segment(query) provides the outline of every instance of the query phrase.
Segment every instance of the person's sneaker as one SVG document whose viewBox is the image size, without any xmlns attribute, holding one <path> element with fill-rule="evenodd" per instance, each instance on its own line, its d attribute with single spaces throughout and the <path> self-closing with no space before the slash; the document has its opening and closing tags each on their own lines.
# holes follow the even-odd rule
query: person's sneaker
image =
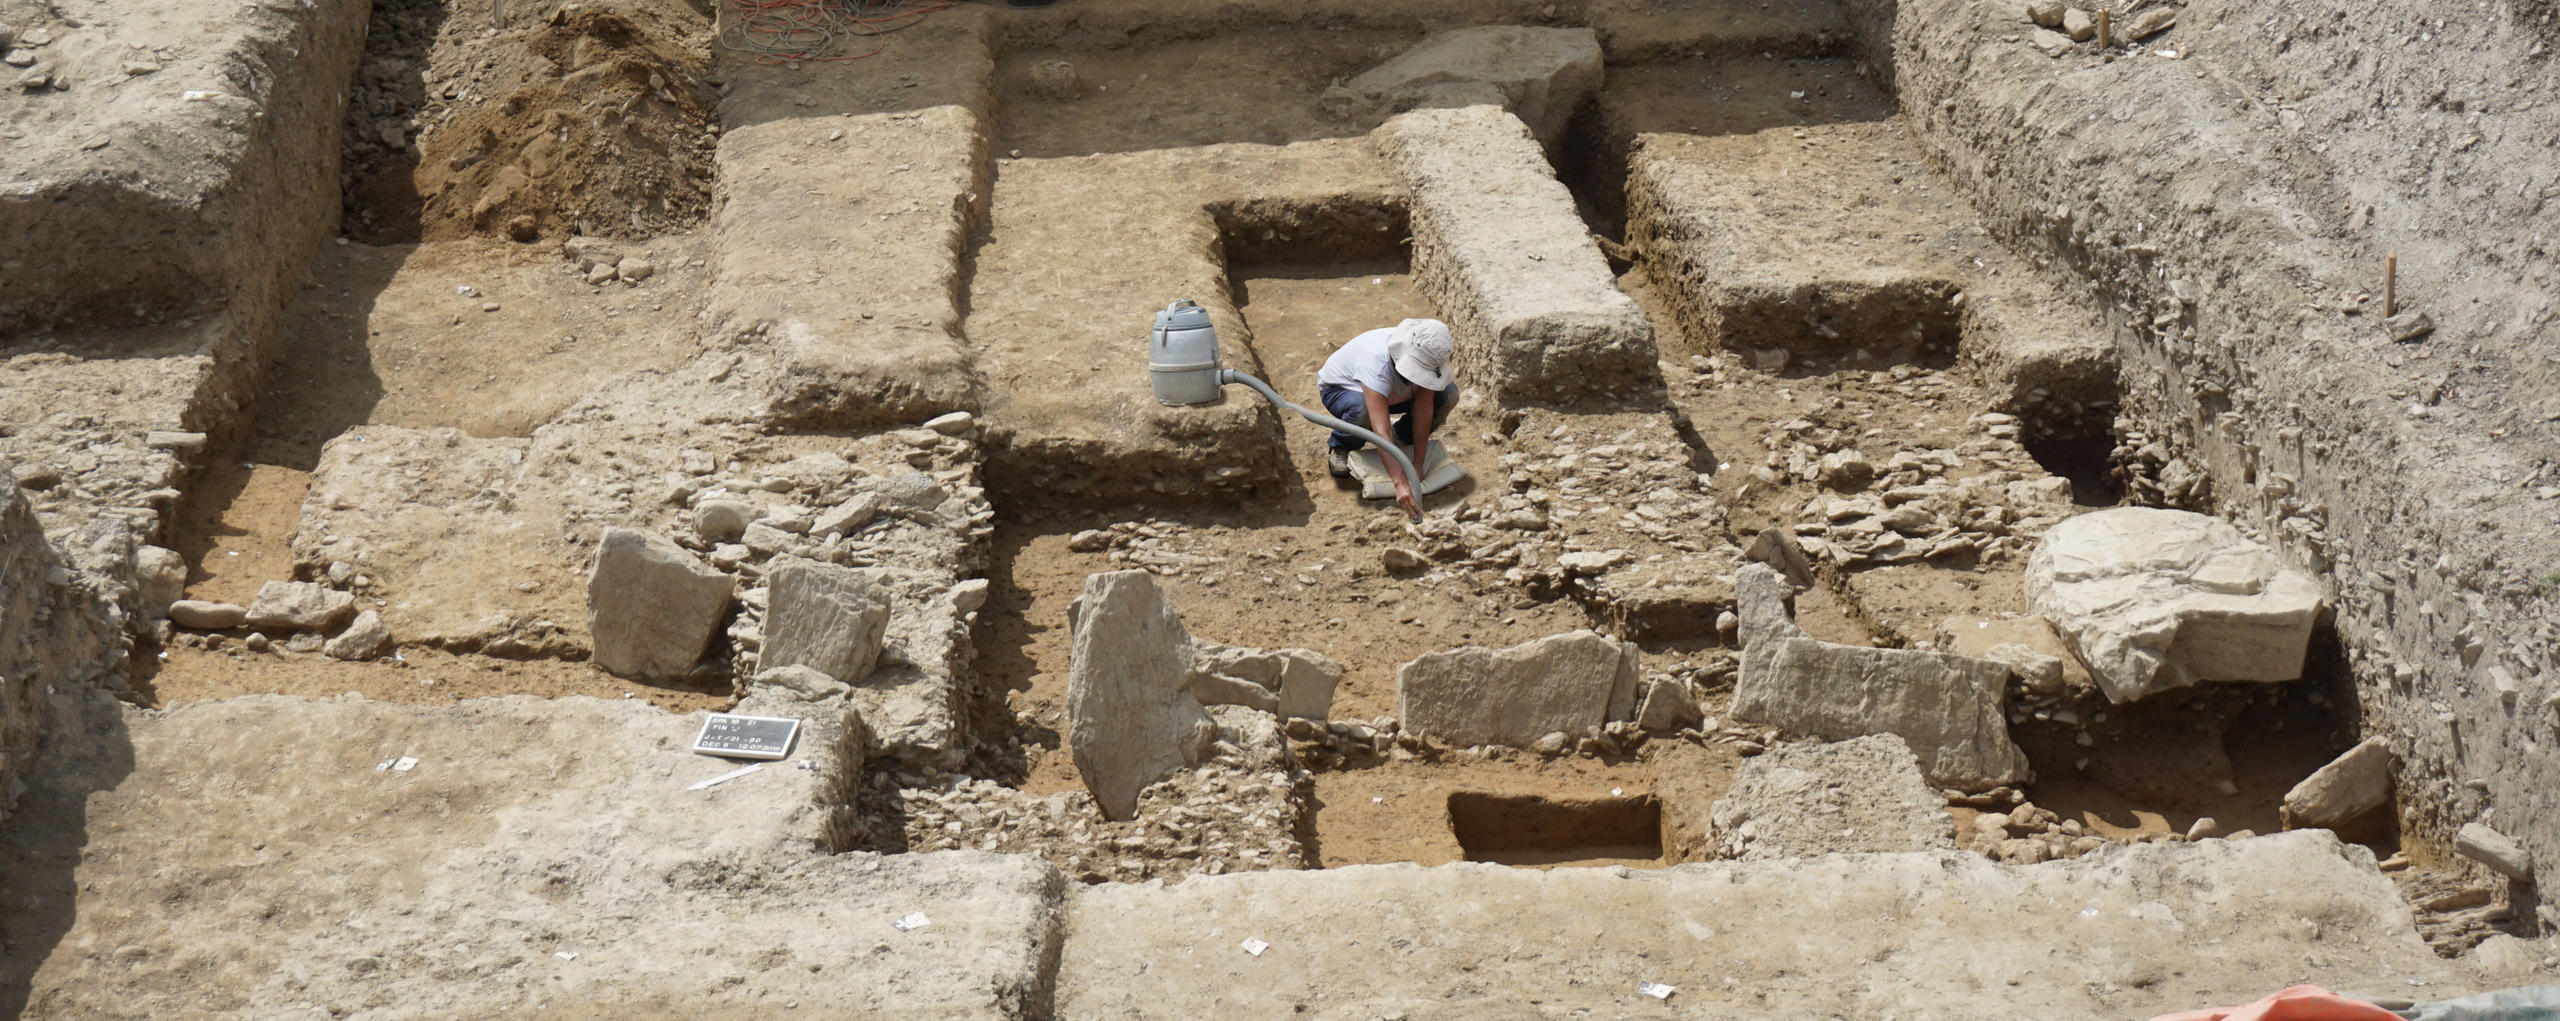
<svg viewBox="0 0 2560 1021">
<path fill-rule="evenodd" d="M 1346 479 L 1352 477 L 1347 451 L 1328 447 L 1327 452 L 1327 465 L 1330 475 L 1337 479 Z"/>
</svg>

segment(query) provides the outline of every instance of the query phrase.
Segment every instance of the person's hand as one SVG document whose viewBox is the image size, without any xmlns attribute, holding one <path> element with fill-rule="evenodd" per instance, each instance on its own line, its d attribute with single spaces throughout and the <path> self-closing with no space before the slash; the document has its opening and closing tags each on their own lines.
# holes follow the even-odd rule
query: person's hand
<svg viewBox="0 0 2560 1021">
<path fill-rule="evenodd" d="M 1422 516 L 1422 511 L 1411 486 L 1398 480 L 1396 502 L 1399 508 L 1403 509 L 1411 520 L 1419 520 Z"/>
</svg>

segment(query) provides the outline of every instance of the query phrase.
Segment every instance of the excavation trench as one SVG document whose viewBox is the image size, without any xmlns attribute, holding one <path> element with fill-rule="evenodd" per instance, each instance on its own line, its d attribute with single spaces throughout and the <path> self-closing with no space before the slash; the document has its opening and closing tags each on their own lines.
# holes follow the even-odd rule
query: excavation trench
<svg viewBox="0 0 2560 1021">
<path fill-rule="evenodd" d="M 1497 203 L 1451 186 L 1537 162 L 1520 125 L 1477 105 L 1394 121 L 1332 87 L 1424 38 L 1412 17 L 1097 11 L 1086 21 L 958 8 L 884 36 L 877 55 L 843 62 L 771 60 L 724 47 L 721 14 L 672 0 L 546 6 L 383 0 L 342 111 L 338 207 L 344 236 L 274 308 L 216 324 L 148 286 L 118 356 L 9 337 L 11 385 L 98 404 L 104 417 L 44 413 L 0 434 L 53 548 L 122 550 L 117 539 L 171 546 L 185 599 L 252 604 L 268 583 L 300 581 L 352 595 L 396 636 L 379 654 L 325 652 L 327 635 L 177 626 L 130 614 L 133 655 L 112 676 L 163 713 L 90 706 L 75 727 L 125 744 L 62 760 L 9 859 L 42 862 L 32 927 L 0 922 L 8 985 L 79 1014 L 98 946 L 150 996 L 181 997 L 201 959 L 172 953 L 169 926 L 245 926 L 267 954 L 324 928 L 379 934 L 390 949 L 327 945 L 354 975 L 466 977 L 523 968 L 411 930 L 410 913 L 538 946 L 537 965 L 613 957 L 619 927 L 649 925 L 648 960 L 833 994 L 832 963 L 879 955 L 876 930 L 1029 950 L 982 998 L 1043 1015 L 1059 980 L 1061 923 L 1044 915 L 998 933 L 957 887 L 1014 890 L 1038 911 L 1228 873 L 1478 861 L 1523 869 L 1651 868 L 1741 855 L 1715 818 L 1729 797 L 1786 779 L 1812 741 L 1737 719 L 1736 572 L 1754 559 L 1809 558 L 1795 624 L 1820 643 L 1985 655 L 1967 636 L 2025 618 L 2028 562 L 2048 529 L 2122 504 L 2237 514 L 2333 594 L 2299 681 L 2200 685 L 2120 705 L 2074 682 L 2030 683 L 2021 667 L 2001 699 L 2035 780 L 1991 789 L 1917 789 L 1925 845 L 2021 864 L 2105 868 L 2150 853 L 2240 854 L 2221 846 L 2092 852 L 2284 828 L 2279 806 L 2305 776 L 2377 733 L 2447 745 L 2397 762 L 2397 801 L 2335 828 L 2389 865 L 2439 952 L 2459 953 L 2499 933 L 2535 931 L 2537 901 L 2436 845 L 2509 779 L 2459 781 L 2533 723 L 2528 648 L 2503 644 L 2496 580 L 2395 582 L 2335 534 L 2350 510 L 2342 459 L 2186 357 L 2203 319 L 2190 278 L 2155 315 L 2124 316 L 2056 275 L 2094 263 L 2077 228 L 1985 212 L 2008 200 L 1978 167 L 1946 161 L 1946 123 L 1899 116 L 1833 37 L 1655 39 L 1613 22 L 1605 84 L 1575 110 L 1560 139 Z M 1071 606 L 1106 571 L 1145 571 L 1199 642 L 1311 651 L 1342 668 L 1321 719 L 1210 707 L 1222 743 L 1105 819 L 1075 759 Z M 1409 317 L 1460 324 L 1465 395 L 1436 432 L 1469 478 L 1428 499 L 1418 525 L 1330 477 L 1321 432 L 1238 391 L 1201 409 L 1147 400 L 1140 340 L 1167 301 L 1197 299 L 1220 325 L 1225 363 L 1316 404 L 1316 373 L 1344 342 Z M 1634 643 L 1633 690 L 1590 726 L 1461 743 L 1408 718 L 1403 669 L 1425 654 L 1595 630 Z M 607 529 L 646 531 L 733 585 L 689 665 L 627 681 L 601 669 L 589 588 Z M 786 627 L 774 609 L 784 570 L 821 570 L 880 594 L 879 650 L 860 678 L 766 672 Z M 748 953 L 648 913 L 759 898 L 808 911 L 820 941 Z M 799 745 L 761 771 L 682 754 L 702 709 L 778 712 L 803 720 Z M 240 1002 L 297 1002 L 337 983 L 245 956 L 260 977 L 217 977 Z M 2433 629 L 2459 667 L 2402 667 L 2375 615 Z M 65 560 L 65 575 L 131 605 L 134 556 Z M 856 938 L 818 907 L 908 898 Z M 235 897 L 167 879 L 181 873 L 249 876 Z M 214 370 L 125 353 L 208 349 Z M 420 891 L 531 891 L 439 906 Z M 288 751 L 260 751 L 242 736 L 300 732 Z M 275 877 L 345 876 L 344 897 Z M 966 860 L 988 873 L 947 884 L 930 871 Z M 258 400 L 228 400 L 229 382 L 264 379 Z M 2460 577 L 2471 558 L 2444 553 L 2435 575 Z"/>
</svg>

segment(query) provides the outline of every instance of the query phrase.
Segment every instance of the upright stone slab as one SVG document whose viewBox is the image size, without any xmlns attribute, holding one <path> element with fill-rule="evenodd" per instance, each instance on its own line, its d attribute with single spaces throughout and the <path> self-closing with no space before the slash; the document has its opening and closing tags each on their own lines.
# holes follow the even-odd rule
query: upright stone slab
<svg viewBox="0 0 2560 1021">
<path fill-rule="evenodd" d="M 1942 796 L 1925 783 L 1916 759 L 1903 739 L 1886 733 L 1832 743 L 1785 746 L 1744 762 L 1727 796 L 1712 805 L 1704 856 L 1717 859 L 1754 860 L 1838 853 L 1891 852 L 1954 849 L 1953 825 Z"/>
<path fill-rule="evenodd" d="M 614 527 L 604 530 L 589 579 L 589 629 L 593 637 L 593 662 L 614 675 L 641 680 L 667 680 L 682 677 L 702 658 L 725 614 L 735 582 L 731 575 L 713 569 L 673 543 L 652 533 Z"/>
<path fill-rule="evenodd" d="M 1773 566 L 1760 563 L 1744 564 L 1736 573 L 1734 583 L 1739 624 L 1738 636 L 1742 649 L 1737 668 L 1737 684 L 1746 685 L 1767 673 L 1769 659 L 1780 641 L 1811 637 L 1794 621 L 1792 599 L 1797 589 Z"/>
<path fill-rule="evenodd" d="M 870 584 L 855 570 L 797 557 L 779 557 L 770 568 L 769 606 L 764 642 L 758 658 L 759 670 L 805 665 L 848 685 L 861 682 L 871 671 L 881 651 L 890 612 L 890 594 Z"/>
<path fill-rule="evenodd" d="M 1560 731 L 1573 736 L 1606 722 L 1631 718 L 1640 674 L 1640 654 L 1634 645 L 1586 630 L 1551 636 L 1501 650 L 1473 646 L 1428 653 L 1398 668 L 1398 712 L 1405 728 L 1462 746 L 1493 744 L 1528 747 L 1544 735 Z"/>
<path fill-rule="evenodd" d="M 1768 652 L 1763 669 L 1739 679 L 1731 712 L 1733 719 L 1770 725 L 1784 731 L 1838 740 L 1873 734 L 1895 734 L 1907 741 L 1933 784 L 1973 791 L 2024 782 L 2033 775 L 2026 758 L 2007 733 L 2004 706 L 2008 669 L 2000 664 L 1942 653 L 1849 646 L 1799 638 L 1777 640 Z"/>
<path fill-rule="evenodd" d="M 1070 611 L 1072 647 L 1068 694 L 1069 749 L 1076 768 L 1107 819 L 1131 819 L 1139 792 L 1171 770 L 1199 765 L 1217 734 L 1213 719 L 1187 689 L 1194 670 L 1194 642 L 1148 572 L 1132 570 L 1091 575 Z"/>
<path fill-rule="evenodd" d="M 2229 523 L 2194 512 L 2123 506 L 2080 515 L 2049 529 L 2029 560 L 2024 582 L 2031 607 L 2050 619 L 2112 701 L 2123 702 L 2203 681 L 2289 681 L 2299 677 L 2322 598 L 2317 581 L 2282 564 L 2273 550 L 2243 536 Z"/>
</svg>

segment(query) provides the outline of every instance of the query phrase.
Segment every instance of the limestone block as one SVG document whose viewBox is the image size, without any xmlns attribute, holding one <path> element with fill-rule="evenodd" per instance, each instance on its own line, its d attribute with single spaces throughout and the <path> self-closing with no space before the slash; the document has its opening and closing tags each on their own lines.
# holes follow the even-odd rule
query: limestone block
<svg viewBox="0 0 2560 1021">
<path fill-rule="evenodd" d="M 1835 739 L 1890 733 L 1905 738 L 1932 784 L 1972 791 L 2024 782 L 2032 774 L 2025 756 L 2008 735 L 2003 709 L 2009 670 L 2000 664 L 1943 653 L 1838 645 L 1805 638 L 1782 638 L 1747 650 L 1731 711 L 1733 719 L 1773 726 L 1788 732 Z"/>
<path fill-rule="evenodd" d="M 2394 757 L 2380 736 L 2364 741 L 2303 779 L 2283 797 L 2282 813 L 2287 828 L 2336 828 L 2388 803 L 2393 793 L 2391 770 Z"/>
<path fill-rule="evenodd" d="M 2044 618 L 2032 616 L 2004 619 L 1957 617 L 1945 620 L 1938 629 L 1939 648 L 1955 654 L 1991 660 L 2009 666 L 2033 693 L 2054 697 L 2075 684 L 2084 688 L 2092 681 L 2085 669 Z"/>
<path fill-rule="evenodd" d="M 859 683 L 870 673 L 881 652 L 890 613 L 890 594 L 872 585 L 852 569 L 794 557 L 780 557 L 768 569 L 770 589 L 765 641 L 758 657 L 758 667 L 768 670 L 788 666 L 808 666 L 842 682 Z"/>
<path fill-rule="evenodd" d="M 2094 16 L 2090 12 L 2077 8 L 2067 8 L 2062 16 L 2061 29 L 2073 42 L 2087 42 L 2096 35 L 2096 24 Z"/>
<path fill-rule="evenodd" d="M 328 641 L 323 648 L 324 653 L 333 658 L 344 660 L 360 660 L 375 658 L 391 645 L 392 635 L 376 611 L 366 610 L 361 612 L 345 630 Z"/>
<path fill-rule="evenodd" d="M 1734 581 L 1738 622 L 1737 633 L 1743 649 L 1738 664 L 1737 680 L 1764 675 L 1778 643 L 1785 640 L 1810 637 L 1793 619 L 1792 599 L 1797 589 L 1776 568 L 1764 563 L 1745 564 L 1736 572 Z"/>
<path fill-rule="evenodd" d="M 187 570 L 183 556 L 176 551 L 159 546 L 145 545 L 135 549 L 135 562 L 141 611 L 153 620 L 166 616 L 168 609 L 183 593 Z"/>
<path fill-rule="evenodd" d="M 1398 668 L 1398 707 L 1404 727 L 1462 746 L 1489 744 L 1529 747 L 1541 737 L 1554 732 L 1573 734 L 1633 715 L 1641 656 L 1634 645 L 1584 630 L 1543 638 L 1501 650 L 1472 646 L 1426 654 Z"/>
<path fill-rule="evenodd" d="M 653 534 L 625 528 L 606 528 L 600 541 L 588 583 L 590 627 L 596 665 L 618 676 L 644 680 L 675 679 L 687 673 L 706 651 L 728 606 L 734 584 L 732 575 L 713 569 L 673 543 Z"/>
<path fill-rule="evenodd" d="M 221 630 L 239 627 L 246 621 L 247 609 L 237 604 L 197 600 L 180 600 L 169 605 L 168 616 L 172 623 L 180 627 L 198 630 Z"/>
<path fill-rule="evenodd" d="M 280 632 L 327 631 L 350 619 L 355 613 L 354 596 L 311 582 L 270 581 L 263 584 L 246 614 L 246 626 L 262 631 Z"/>
<path fill-rule="evenodd" d="M 2305 573 L 2283 566 L 2274 551 L 2245 537 L 2226 522 L 2193 512 L 2124 506 L 2077 516 L 2051 528 L 2030 557 L 2024 582 L 2031 607 L 2050 619 L 2112 701 L 2123 702 L 2202 681 L 2289 681 L 2299 677 L 2322 598 L 2317 582 Z"/>
<path fill-rule="evenodd" d="M 1200 642 L 1195 643 L 1195 672 L 1190 689 L 1203 705 L 1228 704 L 1247 705 L 1288 718 L 1327 719 L 1334 691 L 1346 672 L 1343 666 L 1311 650 L 1295 648 L 1272 650 L 1224 646 Z"/>
<path fill-rule="evenodd" d="M 758 515 L 754 505 L 741 500 L 727 499 L 716 499 L 702 502 L 695 508 L 695 523 L 698 535 L 706 541 L 715 543 L 736 542 Z"/>
<path fill-rule="evenodd" d="M 1786 746 L 1744 762 L 1728 794 L 1710 809 L 1711 856 L 1718 859 L 1755 860 L 1836 853 L 1921 851 L 1955 848 L 1953 825 L 1942 796 L 1925 782 L 1916 758 L 1902 738 L 1885 733 L 1833 743 Z"/>
<path fill-rule="evenodd" d="M 1603 56 L 1596 33 L 1591 28 L 1550 28 L 1492 25 L 1457 29 L 1434 34 L 1411 49 L 1349 80 L 1335 96 L 1345 95 L 1389 103 L 1404 109 L 1427 106 L 1462 106 L 1487 103 L 1509 107 L 1546 145 L 1557 145 L 1580 101 L 1600 87 L 1604 77 Z"/>
<path fill-rule="evenodd" d="M 1070 610 L 1072 645 L 1068 694 L 1068 743 L 1075 766 L 1106 818 L 1123 821 L 1134 815 L 1138 793 L 1171 770 L 1199 765 L 1207 755 L 1217 732 L 1212 718 L 1187 689 L 1194 672 L 1194 642 L 1148 572 L 1120 571 L 1092 575 Z"/>
<path fill-rule="evenodd" d="M 1765 641 L 1810 637 L 1793 620 L 1792 599 L 1796 590 L 1773 568 L 1765 564 L 1747 564 L 1735 573 L 1735 589 L 1740 626 L 1739 633 L 1743 645 L 1748 648 Z"/>
<path fill-rule="evenodd" d="M 804 665 L 788 665 L 763 669 L 754 676 L 753 686 L 758 693 L 767 693 L 796 702 L 818 702 L 844 695 L 852 686 L 820 670 Z"/>
<path fill-rule="evenodd" d="M 2474 822 L 2463 825 L 2456 834 L 2455 851 L 2468 857 L 2515 881 L 2529 884 L 2533 882 L 2532 854 L 2513 839 L 2482 823 Z"/>
<path fill-rule="evenodd" d="M 1656 733 L 1670 733 L 1698 724 L 1702 719 L 1702 710 L 1687 685 L 1671 677 L 1656 677 L 1648 685 L 1635 717 L 1637 724 L 1646 731 Z"/>
</svg>

